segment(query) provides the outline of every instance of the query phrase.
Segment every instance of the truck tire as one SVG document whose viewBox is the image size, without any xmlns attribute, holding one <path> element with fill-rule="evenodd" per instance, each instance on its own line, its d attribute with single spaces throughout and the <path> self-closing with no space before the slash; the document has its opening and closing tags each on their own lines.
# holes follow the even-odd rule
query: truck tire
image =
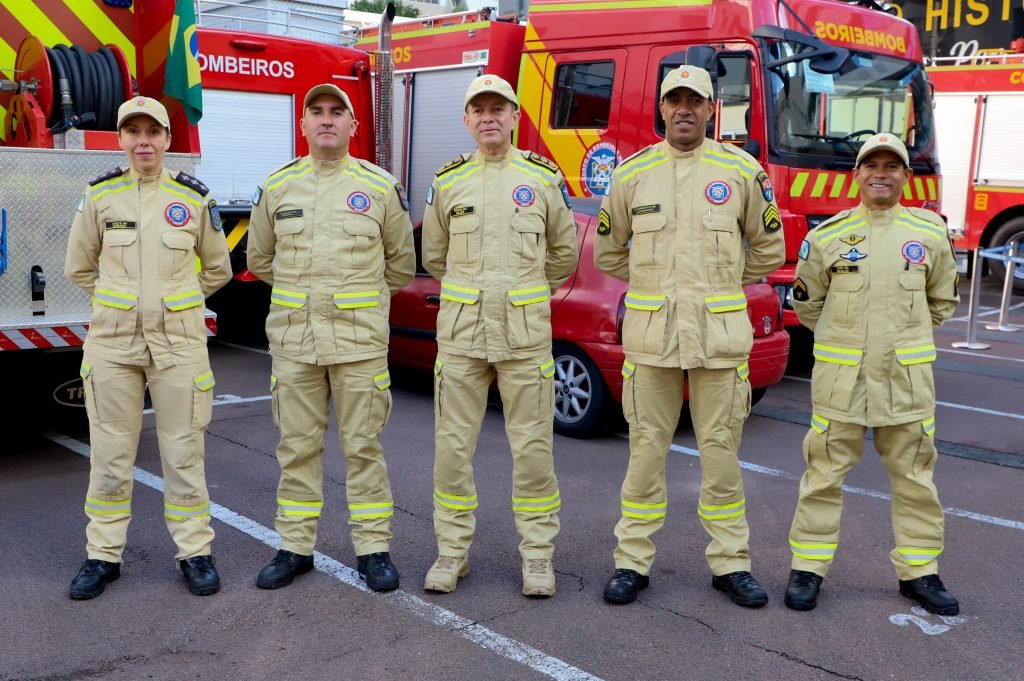
<svg viewBox="0 0 1024 681">
<path fill-rule="evenodd" d="M 1019 243 L 1017 255 L 1021 255 L 1024 250 L 1024 216 L 1018 216 L 1005 222 L 995 231 L 989 244 L 990 247 L 1002 247 L 1014 239 Z M 1006 269 L 1006 263 L 996 260 L 989 260 L 991 274 L 1001 282 L 1005 279 Z M 1017 264 L 1014 273 L 1014 293 L 1024 293 L 1024 266 Z"/>
<path fill-rule="evenodd" d="M 553 349 L 556 373 L 554 378 L 555 394 L 554 431 L 562 435 L 577 438 L 590 438 L 605 434 L 615 421 L 607 417 L 615 402 L 597 366 L 589 356 L 578 347 L 565 343 L 558 343 Z"/>
</svg>

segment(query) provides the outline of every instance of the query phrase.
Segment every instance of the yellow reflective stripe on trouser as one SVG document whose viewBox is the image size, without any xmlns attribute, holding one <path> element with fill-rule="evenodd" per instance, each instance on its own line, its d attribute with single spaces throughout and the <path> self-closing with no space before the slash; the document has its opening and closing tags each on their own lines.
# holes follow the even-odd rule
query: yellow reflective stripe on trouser
<svg viewBox="0 0 1024 681">
<path fill-rule="evenodd" d="M 644 295 L 628 292 L 625 297 L 624 302 L 625 306 L 630 309 L 650 311 L 660 310 L 664 305 L 667 299 L 666 295 Z"/>
<path fill-rule="evenodd" d="M 720 313 L 730 311 L 742 310 L 747 307 L 747 303 L 744 293 L 706 297 L 704 301 L 706 308 L 713 313 Z"/>
<path fill-rule="evenodd" d="M 555 374 L 555 364 L 553 358 L 540 365 L 539 369 L 543 378 L 552 378 Z"/>
<path fill-rule="evenodd" d="M 307 294 L 302 292 L 294 292 L 276 288 L 272 288 L 271 303 L 286 307 L 297 309 L 303 308 L 307 299 Z"/>
<path fill-rule="evenodd" d="M 204 373 L 194 378 L 195 387 L 199 390 L 205 392 L 213 388 L 216 384 L 212 370 Z"/>
<path fill-rule="evenodd" d="M 824 433 L 828 430 L 831 421 L 816 414 L 812 414 L 810 424 L 812 429 L 819 434 Z"/>
<path fill-rule="evenodd" d="M 897 552 L 904 561 L 910 565 L 924 565 L 936 560 L 943 550 L 942 548 L 899 547 L 897 547 Z"/>
<path fill-rule="evenodd" d="M 300 517 L 320 517 L 323 505 L 323 501 L 302 501 L 279 498 L 277 500 L 281 514 L 285 516 Z"/>
<path fill-rule="evenodd" d="M 164 503 L 164 516 L 171 520 L 182 521 L 191 518 L 210 517 L 210 503 L 208 501 L 198 506 L 184 506 Z"/>
<path fill-rule="evenodd" d="M 624 517 L 653 520 L 654 519 L 661 519 L 665 517 L 667 513 L 667 501 L 653 504 L 627 501 L 624 497 L 621 501 L 621 512 Z"/>
<path fill-rule="evenodd" d="M 745 381 L 748 379 L 750 371 L 749 370 L 749 362 L 744 362 L 736 368 L 737 373 L 740 380 Z"/>
<path fill-rule="evenodd" d="M 123 500 L 111 501 L 103 501 L 87 497 L 84 506 L 86 513 L 105 515 L 130 515 L 131 497 Z"/>
<path fill-rule="evenodd" d="M 192 291 L 184 293 L 164 296 L 162 299 L 166 308 L 172 311 L 178 311 L 199 306 L 204 302 L 205 298 L 201 291 Z"/>
<path fill-rule="evenodd" d="M 434 498 L 437 503 L 444 507 L 456 510 L 472 510 L 478 508 L 478 497 L 475 495 L 469 497 L 447 494 L 435 489 L 434 492 Z"/>
<path fill-rule="evenodd" d="M 508 290 L 508 296 L 511 303 L 515 306 L 520 306 L 548 301 L 550 291 L 548 285 L 543 285 L 526 289 L 512 290 Z"/>
<path fill-rule="evenodd" d="M 435 375 L 439 375 L 443 367 L 443 363 L 441 359 L 437 358 L 436 360 L 435 358 L 434 373 Z"/>
<path fill-rule="evenodd" d="M 933 343 L 921 346 L 906 348 L 899 348 L 895 349 L 895 354 L 898 362 L 903 365 L 911 365 L 936 361 L 937 355 L 936 348 Z"/>
<path fill-rule="evenodd" d="M 379 390 L 385 390 L 389 388 L 391 384 L 390 374 L 388 370 L 385 373 L 373 376 L 374 386 Z"/>
<path fill-rule="evenodd" d="M 859 350 L 830 346 L 818 343 L 813 343 L 813 354 L 815 358 L 826 362 L 847 365 L 856 365 L 861 362 L 863 355 L 863 351 Z"/>
<path fill-rule="evenodd" d="M 923 431 L 926 435 L 930 437 L 934 436 L 936 428 L 935 421 L 935 417 L 933 416 L 922 421 L 922 425 Z"/>
<path fill-rule="evenodd" d="M 334 303 L 338 309 L 347 309 L 364 308 L 378 306 L 380 302 L 380 290 L 372 290 L 374 291 L 356 292 L 339 292 L 333 294 Z"/>
<path fill-rule="evenodd" d="M 698 504 L 698 515 L 702 518 L 709 520 L 720 520 L 742 516 L 745 512 L 745 498 L 738 501 L 721 505 L 707 505 L 701 502 Z"/>
<path fill-rule="evenodd" d="M 86 378 L 90 376 L 92 372 L 92 367 L 87 363 L 83 361 L 80 368 L 80 375 L 82 379 Z"/>
<path fill-rule="evenodd" d="M 271 374 L 270 381 L 270 391 L 273 392 L 276 388 L 278 382 L 278 378 L 276 376 L 272 375 Z"/>
<path fill-rule="evenodd" d="M 622 376 L 627 379 L 633 376 L 635 372 L 635 364 L 634 364 L 628 360 L 624 360 L 624 362 L 621 371 Z"/>
<path fill-rule="evenodd" d="M 393 502 L 387 501 L 378 502 L 353 504 L 348 504 L 351 517 L 353 520 L 361 519 L 391 518 L 393 514 Z"/>
<path fill-rule="evenodd" d="M 463 287 L 453 284 L 443 282 L 441 288 L 441 298 L 465 304 L 474 304 L 478 302 L 480 294 L 480 290 L 478 289 Z"/>
<path fill-rule="evenodd" d="M 512 502 L 513 511 L 519 513 L 534 513 L 554 511 L 560 509 L 560 494 L 557 490 L 554 494 L 546 497 L 533 498 L 523 497 L 513 497 Z"/>
<path fill-rule="evenodd" d="M 790 540 L 790 547 L 794 556 L 809 560 L 828 561 L 833 559 L 838 545 L 837 543 L 800 543 Z"/>
<path fill-rule="evenodd" d="M 137 302 L 137 295 L 131 294 L 123 293 L 106 289 L 97 288 L 94 293 L 93 297 L 95 301 L 105 306 L 126 310 L 133 309 Z"/>
</svg>

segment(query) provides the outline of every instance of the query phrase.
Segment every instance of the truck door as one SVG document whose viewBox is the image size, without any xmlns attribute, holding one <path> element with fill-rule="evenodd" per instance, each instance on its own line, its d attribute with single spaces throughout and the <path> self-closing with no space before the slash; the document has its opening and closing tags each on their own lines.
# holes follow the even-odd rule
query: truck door
<svg viewBox="0 0 1024 681">
<path fill-rule="evenodd" d="M 942 188 L 942 209 L 951 229 L 965 230 L 968 192 L 973 176 L 970 166 L 975 135 L 964 132 L 976 130 L 977 98 L 976 94 L 950 93 L 937 93 L 935 97 L 935 112 L 936 136 L 943 177 Z"/>
</svg>

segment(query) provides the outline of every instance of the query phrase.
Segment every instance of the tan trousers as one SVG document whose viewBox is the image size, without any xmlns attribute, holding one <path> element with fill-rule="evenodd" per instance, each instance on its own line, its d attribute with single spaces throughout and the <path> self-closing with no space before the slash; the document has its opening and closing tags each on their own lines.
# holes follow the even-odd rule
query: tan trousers
<svg viewBox="0 0 1024 681">
<path fill-rule="evenodd" d="M 166 525 L 178 549 L 176 560 L 210 554 L 214 532 L 210 525 L 210 507 L 204 468 L 204 434 L 211 418 L 214 381 L 208 361 L 159 369 L 153 367 L 122 364 L 99 358 L 87 352 L 83 357 L 82 372 L 90 431 L 91 455 L 90 480 L 84 509 L 89 520 L 86 530 L 88 558 L 120 563 L 130 520 L 134 465 L 142 423 L 145 389 L 148 384 L 156 419 L 158 443 L 164 482 L 164 513 Z"/>
<path fill-rule="evenodd" d="M 385 357 L 342 364 L 314 365 L 274 357 L 271 381 L 273 419 L 282 434 L 276 455 L 281 468 L 277 499 L 278 509 L 274 524 L 281 537 L 281 549 L 304 555 L 312 555 L 315 546 L 318 522 L 323 506 L 323 478 L 322 457 L 332 395 L 340 443 L 346 464 L 346 493 L 350 516 L 351 538 L 357 555 L 388 551 L 392 536 L 389 526 L 393 511 L 393 500 L 380 435 L 390 416 L 392 404 L 387 361 Z"/>
<path fill-rule="evenodd" d="M 439 555 L 464 557 L 470 548 L 475 528 L 475 513 L 478 503 L 472 468 L 472 461 L 486 409 L 488 390 L 496 374 L 503 405 L 506 431 L 513 458 L 512 506 L 517 529 L 521 537 L 519 548 L 522 558 L 551 558 L 554 550 L 553 541 L 559 530 L 560 497 L 553 464 L 552 441 L 554 398 L 554 365 L 550 355 L 494 363 L 441 352 L 435 365 L 435 417 L 434 524 Z"/>
<path fill-rule="evenodd" d="M 892 522 L 896 545 L 889 555 L 899 579 L 909 580 L 938 572 L 937 558 L 943 548 L 944 518 L 932 477 L 937 454 L 933 441 L 934 418 L 927 421 L 873 428 L 874 444 L 889 475 L 892 491 Z M 799 500 L 790 532 L 790 545 L 793 553 L 792 568 L 826 576 L 834 558 L 838 545 L 843 498 L 842 486 L 845 475 L 862 459 L 866 427 L 837 421 L 829 421 L 814 416 L 814 425 L 804 438 L 803 449 L 807 469 L 801 480 Z"/>
<path fill-rule="evenodd" d="M 711 540 L 706 550 L 706 559 L 713 575 L 750 570 L 749 531 L 745 515 L 745 500 L 738 456 L 743 424 L 750 411 L 750 388 L 745 376 L 736 369 L 685 369 L 689 386 L 689 406 L 700 454 L 702 480 L 697 511 L 700 521 Z M 626 378 L 623 388 L 623 409 L 630 427 L 630 460 L 621 493 L 622 516 L 615 528 L 618 544 L 614 553 L 616 568 L 633 570 L 648 575 L 656 552 L 651 536 L 663 526 L 667 512 L 666 457 L 678 422 L 683 401 L 684 371 L 677 368 L 666 368 L 637 364 Z"/>
</svg>

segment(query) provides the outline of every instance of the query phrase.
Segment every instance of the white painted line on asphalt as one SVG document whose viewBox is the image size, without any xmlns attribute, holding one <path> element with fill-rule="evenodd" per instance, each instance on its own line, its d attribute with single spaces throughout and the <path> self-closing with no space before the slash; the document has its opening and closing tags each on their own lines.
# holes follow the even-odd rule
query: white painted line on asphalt
<svg viewBox="0 0 1024 681">
<path fill-rule="evenodd" d="M 316 568 L 346 585 L 375 597 L 382 598 L 392 605 L 444 629 L 452 631 L 483 648 L 529 668 L 556 681 L 602 681 L 601 679 L 517 640 L 505 636 L 402 590 L 378 594 L 368 589 L 355 570 L 320 552 L 314 552 Z M 212 517 L 275 549 L 279 546 L 279 534 L 249 518 L 211 501 L 210 512 Z M 92 454 L 88 445 L 72 438 L 55 433 L 43 433 L 47 439 L 87 458 Z M 158 491 L 163 492 L 163 479 L 139 468 L 133 467 L 134 480 Z"/>
<path fill-rule="evenodd" d="M 272 400 L 272 395 L 257 396 L 244 398 L 230 394 L 218 395 L 213 402 L 213 406 L 217 406 L 233 404 L 238 404 L 261 401 Z M 144 409 L 143 414 L 154 414 L 154 408 Z"/>
<path fill-rule="evenodd" d="M 979 307 L 979 310 L 986 310 L 984 311 L 980 311 L 977 315 L 978 317 L 991 316 L 999 313 L 1001 309 L 1000 307 L 989 308 L 985 306 L 983 307 Z M 946 321 L 969 321 L 969 314 L 957 317 L 952 317 Z M 1024 308 L 1024 302 L 1009 306 L 1007 311 L 1011 311 Z"/>
<path fill-rule="evenodd" d="M 216 344 L 240 350 L 252 352 L 266 355 L 270 355 L 269 349 L 260 348 L 219 340 L 214 341 Z"/>
<path fill-rule="evenodd" d="M 981 358 L 1003 361 L 1022 363 L 1024 363 L 1024 359 L 993 355 L 981 352 L 976 352 L 952 349 L 941 348 L 937 348 L 938 352 L 971 356 Z"/>
</svg>

